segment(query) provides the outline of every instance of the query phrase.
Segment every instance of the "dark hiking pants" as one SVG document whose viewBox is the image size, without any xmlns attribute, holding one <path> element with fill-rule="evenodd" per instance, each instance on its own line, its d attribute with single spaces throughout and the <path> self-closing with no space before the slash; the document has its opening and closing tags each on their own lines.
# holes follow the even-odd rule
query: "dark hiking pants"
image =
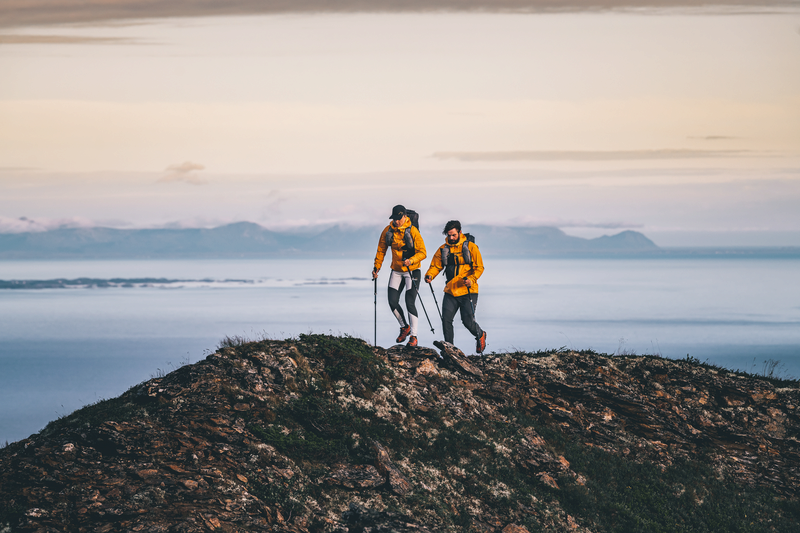
<svg viewBox="0 0 800 533">
<path fill-rule="evenodd" d="M 483 331 L 475 320 L 473 313 L 473 306 L 477 310 L 478 294 L 474 293 L 457 297 L 445 293 L 442 306 L 442 324 L 445 340 L 446 342 L 453 343 L 454 336 L 453 321 L 456 311 L 460 310 L 461 321 L 464 325 L 476 339 L 482 335 Z M 472 305 L 470 305 L 470 295 L 472 299 Z"/>
</svg>

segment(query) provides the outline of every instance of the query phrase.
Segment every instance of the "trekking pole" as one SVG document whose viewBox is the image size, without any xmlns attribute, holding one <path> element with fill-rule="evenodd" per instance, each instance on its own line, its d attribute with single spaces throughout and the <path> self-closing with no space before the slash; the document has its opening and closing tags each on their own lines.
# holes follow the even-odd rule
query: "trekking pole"
<svg viewBox="0 0 800 533">
<path fill-rule="evenodd" d="M 429 318 L 423 302 L 419 293 L 418 285 L 411 272 L 410 267 L 406 267 L 411 279 L 412 283 L 414 286 L 418 297 L 421 304 L 432 333 L 435 334 L 435 331 Z"/>
<path fill-rule="evenodd" d="M 471 293 L 470 288 L 471 287 L 467 286 L 468 294 L 469 299 L 473 315 L 473 320 L 475 320 L 475 310 L 473 302 L 471 299 Z M 468 278 L 466 277 L 461 278 L 466 282 Z"/>
<path fill-rule="evenodd" d="M 374 346 L 377 346 L 377 277 L 373 277 L 374 287 L 374 337 L 375 341 L 374 342 Z"/>
<path fill-rule="evenodd" d="M 439 314 L 440 318 L 440 320 L 444 320 L 443 319 L 440 309 L 438 305 L 438 302 L 435 296 L 435 292 L 433 288 L 431 283 L 428 283 L 429 286 L 432 292 L 433 298 L 435 302 L 438 314 Z"/>
</svg>

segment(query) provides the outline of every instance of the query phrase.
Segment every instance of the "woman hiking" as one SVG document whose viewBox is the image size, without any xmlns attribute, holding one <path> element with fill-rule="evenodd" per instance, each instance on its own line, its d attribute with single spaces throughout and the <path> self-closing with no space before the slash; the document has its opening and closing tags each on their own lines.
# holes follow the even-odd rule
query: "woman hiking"
<svg viewBox="0 0 800 533">
<path fill-rule="evenodd" d="M 418 229 L 412 222 L 411 215 L 416 217 L 416 213 L 409 211 L 402 205 L 395 205 L 390 216 L 392 221 L 381 233 L 374 262 L 373 279 L 377 278 L 387 252 L 391 248 L 391 272 L 388 284 L 388 299 L 390 308 L 400 326 L 400 333 L 395 342 L 402 343 L 411 335 L 407 346 L 417 346 L 418 342 L 417 338 L 418 316 L 416 306 L 417 290 L 421 276 L 421 261 L 427 257 L 424 242 Z M 408 322 L 399 301 L 402 289 L 406 290 L 405 299 L 408 316 Z"/>
</svg>

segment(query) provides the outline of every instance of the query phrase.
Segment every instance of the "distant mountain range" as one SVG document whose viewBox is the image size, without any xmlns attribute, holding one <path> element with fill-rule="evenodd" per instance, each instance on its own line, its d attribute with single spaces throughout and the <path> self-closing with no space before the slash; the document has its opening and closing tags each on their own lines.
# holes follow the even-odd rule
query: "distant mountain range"
<svg viewBox="0 0 800 533">
<path fill-rule="evenodd" d="M 603 236 L 592 239 L 570 236 L 556 227 L 519 227 L 476 225 L 464 229 L 475 236 L 482 253 L 488 255 L 521 256 L 562 254 L 630 253 L 652 251 L 660 249 L 657 245 L 641 233 L 634 231 L 623 231 L 611 236 Z"/>
<path fill-rule="evenodd" d="M 68 228 L 39 232 L 0 234 L 0 259 L 109 258 L 200 258 L 223 257 L 230 258 L 263 257 L 323 256 L 349 257 L 375 254 L 381 227 L 352 228 L 338 225 L 324 229 L 296 231 L 273 231 L 254 223 L 241 222 L 208 229 L 152 229 Z M 624 231 L 615 235 L 589 239 L 570 236 L 555 227 L 517 227 L 477 225 L 468 227 L 485 256 L 523 257 L 541 255 L 617 253 L 637 253 L 658 250 L 657 246 L 643 234 L 633 231 Z M 434 234 L 422 229 L 430 253 L 444 241 L 438 231 Z"/>
</svg>

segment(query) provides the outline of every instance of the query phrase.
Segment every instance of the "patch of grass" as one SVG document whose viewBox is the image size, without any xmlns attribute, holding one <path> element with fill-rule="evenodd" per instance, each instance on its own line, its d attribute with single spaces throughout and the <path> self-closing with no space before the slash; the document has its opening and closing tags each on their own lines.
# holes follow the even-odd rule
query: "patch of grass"
<svg viewBox="0 0 800 533">
<path fill-rule="evenodd" d="M 359 382 L 370 389 L 375 390 L 391 376 L 391 371 L 385 363 L 375 356 L 370 346 L 364 340 L 348 336 L 343 337 L 319 334 L 300 334 L 299 339 L 299 346 L 305 357 L 318 358 L 326 361 L 327 374 L 332 381 L 345 380 L 351 383 Z"/>
<path fill-rule="evenodd" d="M 544 438 L 551 453 L 564 456 L 570 463 L 570 468 L 587 479 L 586 484 L 581 486 L 572 476 L 562 475 L 558 480 L 560 491 L 539 485 L 519 473 L 519 468 L 508 468 L 496 457 L 487 461 L 487 473 L 515 490 L 517 500 L 527 494 L 543 499 L 557 499 L 565 510 L 593 531 L 626 533 L 709 532 L 748 532 L 764 531 L 789 532 L 800 531 L 800 502 L 782 495 L 768 487 L 748 487 L 720 475 L 709 466 L 711 462 L 701 457 L 691 459 L 679 458 L 670 466 L 665 467 L 648 461 L 641 462 L 586 445 L 572 436 L 567 436 L 558 428 L 531 418 L 525 414 L 506 409 L 506 414 L 515 417 L 516 423 L 533 429 Z M 512 502 L 495 501 L 495 505 L 513 507 Z M 502 438 L 502 434 L 490 435 L 493 439 Z"/>
<path fill-rule="evenodd" d="M 141 416 L 146 409 L 155 407 L 158 405 L 156 400 L 149 397 L 137 398 L 135 402 L 129 397 L 119 397 L 115 398 L 100 400 L 94 403 L 86 405 L 70 414 L 48 423 L 42 431 L 43 435 L 66 427 L 95 426 L 107 421 L 119 422 L 128 421 Z"/>
<path fill-rule="evenodd" d="M 760 372 L 749 374 L 752 376 L 760 377 L 761 379 L 765 379 L 776 385 L 797 385 L 798 379 L 789 375 L 786 369 L 785 364 L 771 358 L 769 358 L 763 361 L 762 368 Z M 756 361 L 754 357 L 752 368 L 756 368 Z M 785 377 L 781 377 L 781 374 L 785 374 Z"/>
<path fill-rule="evenodd" d="M 739 369 L 733 370 L 711 363 L 703 362 L 696 358 L 687 354 L 686 358 L 680 360 L 690 364 L 719 372 L 725 372 L 749 378 L 765 380 L 775 386 L 782 387 L 797 386 L 800 379 L 789 376 L 784 377 L 780 377 L 780 370 L 784 365 L 776 360 L 770 359 L 763 361 L 762 373 L 755 373 Z"/>
<path fill-rule="evenodd" d="M 639 463 L 578 444 L 569 443 L 565 453 L 574 470 L 582 473 L 590 480 L 583 487 L 570 478 L 561 478 L 562 489 L 560 499 L 565 510 L 592 522 L 602 531 L 663 533 L 685 531 L 736 532 L 777 531 L 800 531 L 800 504 L 785 499 L 770 489 L 746 487 L 726 480 L 720 480 L 705 462 L 680 459 L 665 469 L 649 462 Z"/>
<path fill-rule="evenodd" d="M 13 527 L 17 525 L 23 516 L 26 509 L 22 506 L 16 503 L 0 502 L 0 531 L 13 531 Z"/>
<path fill-rule="evenodd" d="M 273 446 L 281 453 L 297 461 L 339 462 L 349 458 L 348 451 L 343 439 L 325 439 L 318 436 L 313 433 L 288 430 L 280 425 L 272 425 L 264 427 L 254 425 L 249 428 L 260 440 Z"/>
<path fill-rule="evenodd" d="M 218 350 L 226 348 L 235 348 L 240 347 L 251 342 L 251 340 L 243 336 L 237 335 L 227 336 L 220 340 L 217 346 Z"/>
<path fill-rule="evenodd" d="M 551 492 L 567 512 L 582 520 L 593 531 L 628 533 L 713 532 L 800 531 L 800 502 L 788 499 L 771 489 L 762 487 L 748 487 L 720 477 L 702 457 L 692 460 L 678 458 L 672 465 L 665 468 L 651 462 L 639 462 L 592 447 L 567 437 L 558 430 L 539 423 L 522 415 L 516 415 L 519 421 L 534 428 L 552 446 L 555 453 L 563 454 L 570 463 L 571 469 L 587 478 L 585 486 L 579 485 L 573 477 L 563 476 L 558 480 L 561 490 Z"/>
<path fill-rule="evenodd" d="M 262 441 L 275 447 L 278 451 L 296 461 L 322 462 L 326 463 L 345 462 L 356 464 L 372 463 L 375 457 L 369 446 L 369 440 L 376 440 L 396 450 L 413 444 L 413 440 L 406 439 L 399 431 L 396 425 L 377 417 L 371 412 L 352 408 L 346 409 L 325 397 L 308 395 L 289 403 L 277 410 L 274 423 L 266 427 L 253 422 L 249 428 Z M 358 446 L 353 438 L 353 434 L 360 436 Z"/>
<path fill-rule="evenodd" d="M 421 461 L 436 464 L 440 466 L 447 466 L 451 464 L 458 464 L 458 460 L 463 457 L 469 457 L 475 452 L 488 452 L 487 444 L 476 436 L 483 428 L 474 423 L 465 421 L 453 425 L 440 431 L 434 440 L 421 448 L 416 458 Z"/>
</svg>

